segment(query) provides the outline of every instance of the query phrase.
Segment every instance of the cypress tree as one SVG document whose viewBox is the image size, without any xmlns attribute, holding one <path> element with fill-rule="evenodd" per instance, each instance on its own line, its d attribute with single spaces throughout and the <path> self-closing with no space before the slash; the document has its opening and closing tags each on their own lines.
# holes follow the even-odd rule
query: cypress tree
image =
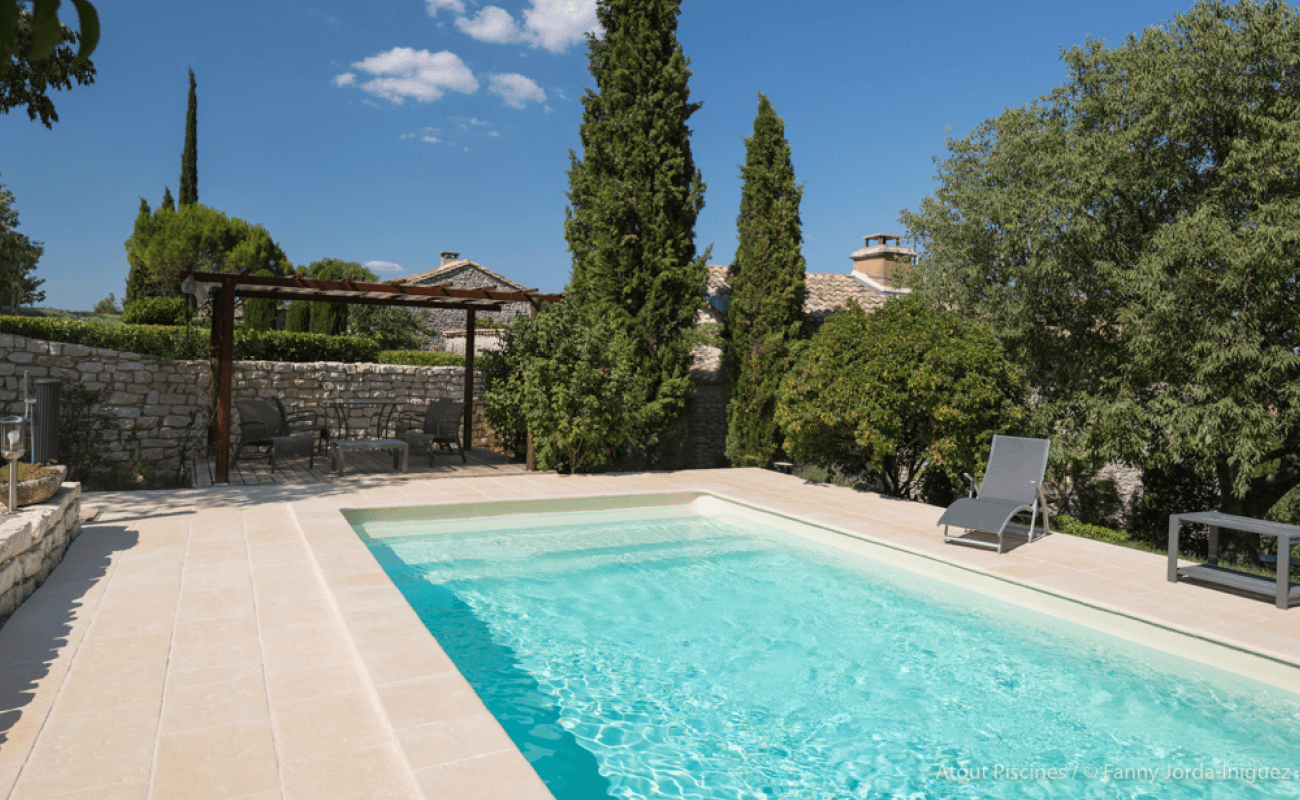
<svg viewBox="0 0 1300 800">
<path fill-rule="evenodd" d="M 741 204 L 737 222 L 739 243 L 730 272 L 731 302 L 726 321 L 731 396 L 728 407 L 727 456 L 734 466 L 768 466 L 781 447 L 781 433 L 774 419 L 777 391 L 789 358 L 790 341 L 799 336 L 805 287 L 805 262 L 801 252 L 801 223 L 799 214 L 802 186 L 796 183 L 783 121 L 761 93 L 752 137 L 747 139 Z"/>
<path fill-rule="evenodd" d="M 197 114 L 196 83 L 193 70 L 189 69 L 189 90 L 185 140 L 182 162 L 179 193 L 179 202 L 181 206 L 196 204 L 198 200 L 197 179 Z"/>
<path fill-rule="evenodd" d="M 168 209 L 174 211 L 175 209 L 175 202 L 173 196 L 171 195 L 169 187 L 165 187 L 164 195 L 159 209 Z"/>
<path fill-rule="evenodd" d="M 130 266 L 123 301 L 123 306 L 153 295 L 152 287 L 153 283 L 149 276 L 145 266 L 139 257 L 135 255 L 133 244 L 137 236 L 146 235 L 152 219 L 152 212 L 145 198 L 140 198 L 140 204 L 132 236 L 125 244 Z M 163 199 L 166 201 L 169 194 Z"/>
<path fill-rule="evenodd" d="M 691 389 L 689 345 L 686 334 L 702 301 L 707 253 L 696 259 L 694 224 L 702 207 L 705 185 L 691 155 L 687 120 L 701 105 L 689 102 L 688 62 L 675 35 L 680 0 L 601 0 L 596 11 L 606 35 L 588 40 L 589 68 L 597 90 L 586 90 L 581 128 L 582 159 L 572 153 L 565 233 L 574 260 L 570 290 L 584 312 L 615 322 L 631 336 L 641 382 L 637 429 L 644 433 L 634 445 L 659 465 L 673 466 L 684 443 L 686 399 Z"/>
<path fill-rule="evenodd" d="M 286 323 L 285 330 L 292 332 L 309 332 L 311 320 L 311 308 L 312 304 L 304 300 L 294 300 L 289 303 L 286 315 Z"/>
<path fill-rule="evenodd" d="M 249 298 L 244 301 L 241 326 L 250 330 L 274 330 L 275 326 L 278 306 L 278 301 L 269 299 Z M 274 273 L 266 269 L 255 271 L 255 274 L 262 277 L 277 277 Z"/>
</svg>

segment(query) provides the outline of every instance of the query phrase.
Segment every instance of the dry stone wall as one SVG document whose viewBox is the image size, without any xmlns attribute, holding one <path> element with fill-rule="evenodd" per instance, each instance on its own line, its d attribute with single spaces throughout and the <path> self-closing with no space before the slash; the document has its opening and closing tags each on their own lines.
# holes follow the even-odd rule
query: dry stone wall
<svg viewBox="0 0 1300 800">
<path fill-rule="evenodd" d="M 40 586 L 62 559 L 68 546 L 80 534 L 80 483 L 65 483 L 48 502 L 20 508 L 18 514 L 0 519 L 0 626 L 10 617 L 16 608 Z"/>
<path fill-rule="evenodd" d="M 20 389 L 24 371 L 30 380 L 60 378 L 65 392 L 73 384 L 101 392 L 102 410 L 114 420 L 106 457 L 121 462 L 141 461 L 150 465 L 158 475 L 178 473 L 185 441 L 203 442 L 210 410 L 211 365 L 206 361 L 181 361 L 0 334 L 0 406 L 8 413 L 22 413 Z M 287 408 L 323 407 L 331 400 L 366 399 L 394 400 L 411 409 L 422 409 L 430 400 L 446 396 L 463 398 L 464 368 L 320 362 L 306 363 L 247 361 L 234 363 L 232 394 L 234 398 L 279 396 Z M 489 446 L 491 439 L 482 410 L 482 374 L 476 371 L 474 391 L 475 422 L 473 432 L 474 447 Z M 238 425 L 238 412 L 233 412 L 232 424 Z M 187 431 L 191 414 L 196 422 Z"/>
</svg>

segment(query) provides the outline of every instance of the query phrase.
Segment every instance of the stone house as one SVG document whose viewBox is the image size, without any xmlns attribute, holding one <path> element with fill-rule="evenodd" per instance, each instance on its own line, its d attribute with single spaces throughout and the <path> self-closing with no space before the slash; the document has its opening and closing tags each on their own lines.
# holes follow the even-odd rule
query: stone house
<svg viewBox="0 0 1300 800">
<path fill-rule="evenodd" d="M 917 256 L 914 250 L 901 246 L 901 235 L 878 233 L 863 237 L 866 246 L 850 254 L 851 268 L 848 273 L 805 273 L 804 320 L 819 324 L 853 298 L 868 313 L 878 310 L 890 298 L 910 294 L 906 281 Z M 728 393 L 723 365 L 723 351 L 718 347 L 701 344 L 692 350 L 691 376 L 695 384 L 691 399 L 690 420 L 690 465 L 699 468 L 710 468 L 724 463 Z M 705 294 L 707 303 L 696 317 L 696 324 L 723 323 L 730 306 L 729 266 L 712 264 L 707 267 Z"/>
<path fill-rule="evenodd" d="M 471 260 L 461 258 L 459 253 L 441 252 L 440 267 L 385 282 L 425 286 L 444 285 L 459 289 L 494 289 L 504 291 L 526 291 L 530 289 L 496 273 Z M 417 309 L 413 312 L 421 316 L 429 330 L 424 349 L 449 351 L 463 354 L 465 350 L 465 311 L 449 309 Z M 475 352 L 499 349 L 500 327 L 505 325 L 517 315 L 529 313 L 528 303 L 508 303 L 499 311 L 484 311 L 476 314 Z"/>
</svg>

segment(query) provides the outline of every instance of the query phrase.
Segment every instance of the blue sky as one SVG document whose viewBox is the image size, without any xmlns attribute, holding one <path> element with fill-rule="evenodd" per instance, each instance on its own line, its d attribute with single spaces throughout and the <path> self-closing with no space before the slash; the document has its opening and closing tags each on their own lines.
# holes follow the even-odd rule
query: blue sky
<svg viewBox="0 0 1300 800">
<path fill-rule="evenodd" d="M 130 235 L 141 195 L 156 208 L 166 186 L 177 194 L 190 66 L 198 83 L 199 202 L 266 227 L 295 265 L 330 257 L 371 264 L 385 278 L 437 267 L 439 250 L 455 251 L 532 288 L 561 291 L 572 269 L 563 233 L 570 148 L 580 150 L 581 97 L 591 81 L 582 34 L 595 19 L 586 0 L 241 0 L 213 3 L 102 1 L 96 83 L 53 94 L 60 121 L 50 131 L 18 109 L 0 117 L 0 179 L 15 195 L 21 231 L 46 245 L 37 271 L 51 307 L 85 311 L 111 292 L 121 298 L 128 270 L 123 243 Z M 858 1 L 684 0 L 677 33 L 692 66 L 691 95 L 704 106 L 691 118 L 693 154 L 708 186 L 695 237 L 699 250 L 713 244 L 712 263 L 729 263 L 735 248 L 741 165 L 761 90 L 784 119 L 798 179 L 806 184 L 802 207 L 805 258 L 811 272 L 846 272 L 866 233 L 901 232 L 897 214 L 929 195 L 946 136 L 963 136 L 983 120 L 1044 94 L 1067 77 L 1059 52 L 1092 37 L 1118 46 L 1128 34 L 1170 20 L 1180 9 L 1169 0 L 881 3 Z"/>
</svg>

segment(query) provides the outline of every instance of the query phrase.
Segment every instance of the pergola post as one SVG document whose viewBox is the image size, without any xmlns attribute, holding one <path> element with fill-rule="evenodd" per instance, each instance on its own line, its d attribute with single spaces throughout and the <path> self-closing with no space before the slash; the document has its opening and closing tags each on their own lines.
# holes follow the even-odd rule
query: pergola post
<svg viewBox="0 0 1300 800">
<path fill-rule="evenodd" d="M 530 430 L 526 430 L 526 455 L 525 464 L 526 470 L 531 472 L 536 470 L 536 459 L 533 438 Z M 537 316 L 537 304 L 530 300 L 529 305 L 529 316 L 530 320 L 535 320 Z"/>
<path fill-rule="evenodd" d="M 464 391 L 464 427 L 462 447 L 464 452 L 472 449 L 473 399 L 474 369 L 475 339 L 475 327 L 476 321 L 474 308 L 469 308 L 466 312 L 467 316 L 466 329 L 466 341 Z"/>
<path fill-rule="evenodd" d="M 231 424 L 231 404 L 233 361 L 233 337 L 236 276 L 221 278 L 221 289 L 213 322 L 218 343 L 218 366 L 216 378 L 217 408 L 216 447 L 216 482 L 229 483 Z"/>
</svg>

